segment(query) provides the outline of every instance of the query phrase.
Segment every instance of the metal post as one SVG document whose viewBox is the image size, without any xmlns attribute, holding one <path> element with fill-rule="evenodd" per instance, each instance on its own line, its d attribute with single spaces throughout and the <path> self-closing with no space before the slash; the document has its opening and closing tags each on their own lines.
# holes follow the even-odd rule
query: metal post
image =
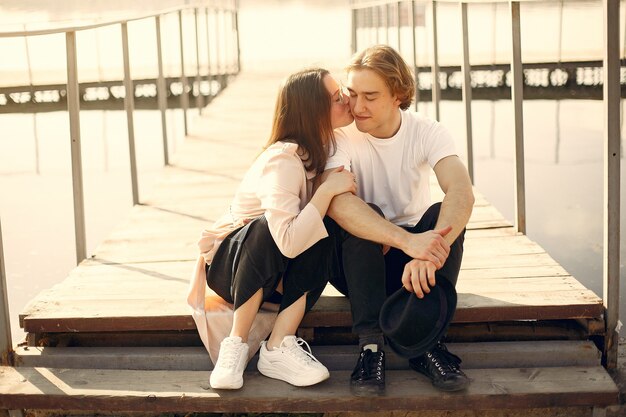
<svg viewBox="0 0 626 417">
<path fill-rule="evenodd" d="M 126 115 L 128 132 L 129 152 L 130 160 L 131 178 L 133 202 L 134 205 L 139 204 L 139 199 L 135 142 L 133 112 L 134 114 L 134 87 L 130 72 L 129 46 L 127 22 L 121 23 L 123 59 L 124 71 L 124 81 L 125 93 L 124 104 Z"/>
<path fill-rule="evenodd" d="M 401 1 L 398 1 L 396 6 L 397 34 L 397 51 L 400 52 L 401 46 Z"/>
<path fill-rule="evenodd" d="M 220 10 L 215 8 L 215 40 L 216 62 L 216 73 L 220 76 L 220 80 L 222 73 L 222 65 L 220 45 L 221 40 L 220 35 L 220 26 L 219 22 Z"/>
<path fill-rule="evenodd" d="M 438 53 L 437 19 L 436 14 L 437 5 L 436 1 L 432 1 L 431 4 L 432 36 L 431 36 L 433 59 L 431 67 L 432 85 L 431 84 L 432 102 L 434 108 L 435 120 L 440 120 L 440 97 L 439 76 Z"/>
<path fill-rule="evenodd" d="M 357 50 L 357 41 L 358 19 L 358 9 L 354 8 L 353 8 L 351 12 L 352 23 L 351 24 L 352 31 L 351 46 L 351 52 L 354 56 Z"/>
<path fill-rule="evenodd" d="M 40 159 L 39 144 L 37 122 L 37 112 L 33 112 L 33 128 L 35 151 L 35 156 L 36 174 L 40 176 Z M 29 37 L 24 35 L 25 47 L 25 51 L 27 63 L 31 100 L 33 100 L 34 91 L 33 78 L 32 66 L 30 56 L 30 50 L 28 41 Z M 24 31 L 26 31 L 26 26 L 24 23 Z"/>
<path fill-rule="evenodd" d="M 164 165 L 169 165 L 169 159 L 168 142 L 166 118 L 167 102 L 167 89 L 164 75 L 162 50 L 161 27 L 161 16 L 156 16 L 155 19 L 156 30 L 157 52 L 158 69 L 157 88 L 158 104 L 161 116 L 161 120 L 163 143 Z"/>
<path fill-rule="evenodd" d="M 198 8 L 195 8 L 194 11 L 195 33 L 195 41 L 196 63 L 196 74 L 195 81 L 197 85 L 196 108 L 197 106 L 199 114 L 202 114 L 202 110 L 204 106 L 204 102 L 203 97 L 201 91 L 201 83 L 202 81 L 200 71 L 200 61 L 199 38 L 199 33 L 198 28 L 199 24 L 198 19 Z"/>
<path fill-rule="evenodd" d="M 603 92 L 605 112 L 604 145 L 605 150 L 604 161 L 604 227 L 603 280 L 603 299 L 606 310 L 606 328 L 605 351 L 607 368 L 614 369 L 617 365 L 618 343 L 617 327 L 619 316 L 620 240 L 620 87 L 619 32 L 619 1 L 613 0 L 603 0 L 604 20 L 604 47 L 605 45 Z"/>
<path fill-rule="evenodd" d="M 13 349 L 10 320 L 8 299 L 6 279 L 6 274 L 4 257 L 1 224 L 0 222 L 0 293 L 1 291 L 0 302 L 2 305 L 0 308 L 0 325 L 2 328 L 0 331 L 0 341 L 1 363 L 4 366 L 8 366 L 12 365 L 12 353 Z"/>
<path fill-rule="evenodd" d="M 181 82 L 182 86 L 181 101 L 181 105 L 183 110 L 184 126 L 184 131 L 186 137 L 188 133 L 187 110 L 189 106 L 188 91 L 188 86 L 187 79 L 185 75 L 184 49 L 183 28 L 182 9 L 178 11 L 179 22 L 179 30 L 180 50 L 181 72 Z"/>
<path fill-rule="evenodd" d="M 512 29 L 512 61 L 511 65 L 512 79 L 511 92 L 514 109 L 515 143 L 515 167 L 516 171 L 515 192 L 516 203 L 515 207 L 516 217 L 516 230 L 521 233 L 526 234 L 525 192 L 524 155 L 523 112 L 523 71 L 521 57 L 520 8 L 520 3 L 516 1 L 511 1 L 510 6 Z"/>
<path fill-rule="evenodd" d="M 240 41 L 239 28 L 238 17 L 239 1 L 235 0 L 235 9 L 234 13 L 235 33 L 236 37 L 235 39 L 236 43 L 237 59 L 237 75 L 241 70 L 241 60 Z"/>
<path fill-rule="evenodd" d="M 208 6 L 205 10 L 206 26 L 207 48 L 207 66 L 209 85 L 209 100 L 212 100 L 213 95 L 212 91 L 213 79 L 211 68 L 211 53 L 210 42 L 210 38 L 209 11 Z"/>
<path fill-rule="evenodd" d="M 107 136 L 108 138 L 108 113 L 105 109 L 102 113 L 102 129 L 101 127 L 102 135 L 102 150 L 103 158 L 104 172 L 109 172 L 109 150 Z M 96 53 L 98 73 L 98 81 L 102 82 L 104 78 L 104 75 L 101 62 L 101 38 L 99 30 L 95 30 L 96 42 Z"/>
<path fill-rule="evenodd" d="M 66 32 L 67 84 L 67 103 L 68 107 L 71 144 L 74 214 L 76 250 L 76 260 L 78 265 L 86 256 L 86 241 L 85 218 L 83 186 L 81 149 L 80 120 L 79 114 L 80 110 L 78 77 L 77 62 L 76 39 L 76 32 Z"/>
<path fill-rule="evenodd" d="M 372 45 L 372 31 L 371 29 L 373 25 L 373 13 L 371 7 L 364 9 L 365 18 L 367 31 L 367 42 L 366 46 L 368 47 Z"/>
<path fill-rule="evenodd" d="M 385 41 L 388 46 L 389 44 L 389 40 L 390 38 L 389 34 L 390 20 L 390 4 L 388 3 L 386 4 L 385 5 Z"/>
<path fill-rule="evenodd" d="M 471 68 L 469 58 L 469 42 L 468 19 L 468 3 L 461 2 L 461 8 L 463 55 L 462 72 L 463 78 L 462 95 L 465 112 L 466 138 L 467 154 L 467 167 L 471 181 L 474 183 L 474 174 L 473 166 L 474 162 L 473 153 L 472 113 L 471 111 L 472 97 L 471 74 Z"/>
<path fill-rule="evenodd" d="M 554 160 L 557 165 L 559 162 L 559 157 L 561 140 L 560 117 L 561 100 L 556 100 L 555 107 L 555 156 Z M 560 66 L 562 59 L 562 45 L 563 23 L 563 1 L 565 0 L 560 0 L 559 14 L 559 18 L 558 53 L 558 62 Z M 621 115 L 621 109 L 620 112 Z"/>
<path fill-rule="evenodd" d="M 373 17 L 375 12 L 375 22 L 374 26 L 375 30 L 375 38 L 376 44 L 380 44 L 379 32 L 380 22 L 381 10 L 380 6 L 374 6 L 376 7 L 372 7 L 372 11 Z"/>
<path fill-rule="evenodd" d="M 228 74 L 232 74 L 235 66 L 233 57 L 234 47 L 234 39 L 233 35 L 234 31 L 233 29 L 235 26 L 235 14 L 232 9 L 229 9 L 228 12 L 230 23 L 230 27 L 228 31 L 229 36 L 228 39 Z"/>
<path fill-rule="evenodd" d="M 411 0 L 410 6 L 409 21 L 409 27 L 411 27 L 412 41 L 412 47 L 413 65 L 415 84 L 415 101 L 414 105 L 415 107 L 415 111 L 418 111 L 418 104 L 420 99 L 419 90 L 419 85 L 417 59 L 416 37 L 415 28 L 415 0 Z"/>
</svg>

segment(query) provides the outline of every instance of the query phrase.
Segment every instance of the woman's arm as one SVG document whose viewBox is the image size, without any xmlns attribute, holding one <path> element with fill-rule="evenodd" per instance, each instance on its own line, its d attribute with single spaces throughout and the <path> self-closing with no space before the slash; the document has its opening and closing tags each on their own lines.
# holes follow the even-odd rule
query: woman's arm
<svg viewBox="0 0 626 417">
<path fill-rule="evenodd" d="M 284 256 L 291 258 L 296 257 L 314 244 L 328 235 L 322 220 L 335 193 L 348 191 L 348 184 L 351 188 L 354 180 L 348 172 L 343 173 L 339 171 L 332 180 L 328 180 L 320 185 L 309 202 L 300 211 L 302 190 L 306 183 L 306 177 L 301 160 L 294 150 L 284 149 L 282 151 L 270 156 L 261 176 L 258 194 L 267 219 L 270 232 L 279 249 Z"/>
</svg>

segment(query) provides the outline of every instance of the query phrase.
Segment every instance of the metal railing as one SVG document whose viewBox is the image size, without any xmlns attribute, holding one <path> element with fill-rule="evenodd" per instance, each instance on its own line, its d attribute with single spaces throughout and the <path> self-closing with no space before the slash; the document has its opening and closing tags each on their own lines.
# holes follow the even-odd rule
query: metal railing
<svg viewBox="0 0 626 417">
<path fill-rule="evenodd" d="M 603 280 L 604 284 L 603 298 L 606 311 L 606 333 L 604 350 L 607 367 L 614 368 L 617 362 L 617 328 L 619 320 L 620 196 L 620 85 L 619 26 L 620 0 L 597 0 L 603 4 L 604 28 L 603 95 L 605 111 L 604 128 L 604 234 Z M 431 74 L 432 104 L 436 120 L 440 120 L 440 96 L 437 20 L 437 3 L 457 3 L 460 8 L 460 26 L 462 30 L 462 60 L 461 65 L 463 77 L 462 97 L 464 111 L 468 170 L 474 183 L 474 166 L 471 104 L 472 100 L 471 73 L 469 50 L 468 8 L 472 6 L 473 0 L 453 0 L 367 1 L 351 0 L 352 24 L 351 45 L 353 54 L 360 48 L 357 30 L 362 27 L 375 30 L 375 36 L 368 36 L 369 41 L 366 47 L 379 42 L 379 28 L 384 27 L 386 31 L 386 39 L 389 39 L 391 8 L 396 7 L 397 49 L 401 47 L 402 9 L 403 4 L 408 15 L 407 25 L 412 32 L 412 60 L 408 60 L 413 67 L 416 81 L 418 77 L 415 13 L 416 3 L 430 8 L 431 58 Z M 515 229 L 520 233 L 526 233 L 526 213 L 524 153 L 523 108 L 524 70 L 521 55 L 520 3 L 527 1 L 562 4 L 569 0 L 553 1 L 520 0 L 508 2 L 510 14 L 511 34 L 511 91 L 514 119 L 513 130 L 515 141 L 515 204 Z M 420 99 L 419 84 L 416 84 L 415 110 Z M 380 17 L 384 9 L 386 17 L 384 26 Z M 498 0 L 482 2 L 493 3 Z"/>
<path fill-rule="evenodd" d="M 77 32 L 109 26 L 120 25 L 122 42 L 120 46 L 123 59 L 124 87 L 125 92 L 124 103 L 127 122 L 133 205 L 140 202 L 135 146 L 134 107 L 135 90 L 131 76 L 130 48 L 127 23 L 145 19 L 154 19 L 156 34 L 157 66 L 158 73 L 157 84 L 157 97 L 161 118 L 164 164 L 169 165 L 169 157 L 166 118 L 168 92 L 166 86 L 164 71 L 161 22 L 164 16 L 176 14 L 178 18 L 178 30 L 180 54 L 180 79 L 183 85 L 183 92 L 180 96 L 183 110 L 185 135 L 188 135 L 187 112 L 189 105 L 189 95 L 197 91 L 196 104 L 200 113 L 204 104 L 200 91 L 200 82 L 203 76 L 200 61 L 200 33 L 199 16 L 204 12 L 206 25 L 207 69 L 210 82 L 212 73 L 210 44 L 217 45 L 227 40 L 226 36 L 234 36 L 228 43 L 234 45 L 235 51 L 229 57 L 225 52 L 223 61 L 220 53 L 215 54 L 215 73 L 226 78 L 226 69 L 234 67 L 234 74 L 238 73 L 240 69 L 239 36 L 238 31 L 238 0 L 228 0 L 226 5 L 224 1 L 209 0 L 193 4 L 117 20 L 109 20 L 68 27 L 60 27 L 30 31 L 0 32 L 0 38 L 26 37 L 65 34 L 67 82 L 66 86 L 71 146 L 72 175 L 76 250 L 77 264 L 87 257 L 83 181 L 83 171 L 81 157 L 80 107 L 79 72 L 76 42 Z M 2 232 L 0 227 L 0 348 L 2 364 L 7 364 L 11 362 L 12 345 L 6 289 L 6 276 L 2 238 Z M 183 39 L 183 16 L 190 11 L 194 12 L 196 66 L 195 85 L 189 85 L 185 71 L 185 43 Z M 212 12 L 216 19 L 232 18 L 231 33 L 216 33 L 216 39 L 210 43 L 209 32 L 209 16 Z M 30 75 L 31 71 L 29 59 L 28 70 Z M 227 25 L 222 25 L 223 31 Z"/>
<path fill-rule="evenodd" d="M 119 25 L 121 30 L 121 49 L 123 58 L 124 106 L 127 123 L 133 205 L 140 202 L 135 144 L 134 109 L 134 87 L 130 71 L 131 67 L 128 28 L 128 22 L 146 19 L 154 19 L 156 32 L 158 76 L 157 81 L 157 97 L 161 118 L 164 164 L 169 165 L 169 157 L 166 116 L 168 91 L 164 80 L 161 20 L 163 16 L 176 14 L 178 18 L 180 61 L 180 80 L 182 84 L 183 92 L 180 97 L 184 123 L 184 134 L 188 135 L 188 125 L 189 93 L 193 94 L 193 90 L 199 90 L 201 78 L 199 21 L 198 17 L 203 11 L 206 16 L 213 12 L 222 18 L 229 16 L 237 23 L 237 4 L 231 2 L 227 7 L 221 2 L 203 3 L 175 8 L 125 19 L 115 20 L 62 28 L 0 33 L 0 38 L 38 36 L 65 33 L 67 64 L 67 104 L 70 126 L 76 250 L 77 263 L 86 258 L 86 236 L 81 151 L 79 84 L 78 77 L 76 38 L 77 32 L 106 26 Z M 189 85 L 185 71 L 185 45 L 183 33 L 183 13 L 193 10 L 194 16 L 196 66 L 195 87 Z M 238 35 L 236 34 L 236 54 L 234 62 L 226 64 L 219 60 L 216 64 L 216 72 L 221 73 L 227 65 L 234 64 L 238 73 L 240 66 Z M 196 104 L 200 112 L 204 104 L 201 94 L 197 94 Z M 206 23 L 207 49 L 210 48 L 208 17 Z M 210 51 L 207 51 L 209 77 L 211 74 Z M 219 44 L 220 39 L 213 43 Z"/>
</svg>

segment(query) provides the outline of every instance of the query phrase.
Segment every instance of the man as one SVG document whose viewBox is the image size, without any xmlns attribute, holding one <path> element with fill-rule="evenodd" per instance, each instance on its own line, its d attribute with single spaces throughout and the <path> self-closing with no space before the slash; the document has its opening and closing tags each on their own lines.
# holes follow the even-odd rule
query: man
<svg viewBox="0 0 626 417">
<path fill-rule="evenodd" d="M 359 336 L 361 353 L 351 378 L 351 387 L 356 394 L 382 393 L 385 387 L 383 337 L 378 321 L 380 309 L 387 296 L 402 287 L 421 298 L 435 286 L 435 277 L 447 279 L 455 286 L 460 268 L 464 231 L 472 210 L 474 198 L 468 172 L 455 152 L 452 136 L 442 125 L 408 110 L 415 94 L 415 84 L 410 70 L 399 54 L 389 46 L 379 45 L 367 49 L 355 56 L 347 69 L 350 107 L 356 123 L 336 131 L 337 147 L 326 165 L 327 170 L 343 165 L 356 175 L 358 195 L 347 193 L 333 198 L 328 214 L 346 231 L 338 251 L 344 270 L 342 276 L 330 282 L 350 299 L 355 333 Z M 464 389 L 470 384 L 467 377 L 459 368 L 460 360 L 440 342 L 426 354 L 409 360 L 409 367 L 427 376 L 435 387 L 449 392 Z M 443 202 L 431 206 L 429 180 L 431 167 L 445 196 Z"/>
</svg>

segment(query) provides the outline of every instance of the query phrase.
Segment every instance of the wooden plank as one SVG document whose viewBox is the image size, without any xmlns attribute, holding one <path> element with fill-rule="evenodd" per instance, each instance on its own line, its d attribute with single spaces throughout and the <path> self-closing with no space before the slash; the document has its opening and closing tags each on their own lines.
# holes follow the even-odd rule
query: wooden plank
<svg viewBox="0 0 626 417">
<path fill-rule="evenodd" d="M 193 239 L 178 239 L 167 230 L 159 230 L 159 221 L 155 221 L 147 235 L 138 234 L 130 238 L 111 238 L 100 245 L 95 253 L 95 259 L 103 262 L 114 263 L 181 261 L 195 259 L 197 252 L 197 240 L 199 232 L 193 234 Z M 478 242 L 473 242 L 468 239 L 465 252 L 463 265 L 479 263 L 483 265 L 498 264 L 494 257 L 514 255 L 542 255 L 543 259 L 539 258 L 538 265 L 555 264 L 557 263 L 537 244 L 522 238 L 493 238 L 489 239 L 485 238 Z M 197 229 L 202 231 L 202 226 Z"/>
<path fill-rule="evenodd" d="M 502 341 L 588 340 L 590 333 L 576 320 L 548 320 L 544 321 L 508 321 L 468 323 L 453 323 L 447 332 L 445 340 L 451 343 L 468 343 Z M 89 331 L 79 332 L 27 333 L 28 347 L 53 347 L 57 346 L 94 347 L 188 347 L 192 346 L 201 347 L 202 343 L 195 328 L 186 330 L 156 331 L 141 331 L 133 330 L 127 331 L 99 332 Z M 359 340 L 351 332 L 351 326 L 335 327 L 319 327 L 328 323 L 313 323 L 313 327 L 303 327 L 299 329 L 313 330 L 313 343 L 317 345 L 355 345 Z M 346 313 L 347 322 L 350 316 Z"/>
<path fill-rule="evenodd" d="M 16 352 L 16 366 L 58 368 L 160 370 L 212 370 L 213 366 L 204 347 L 17 347 Z M 463 369 L 496 368 L 587 366 L 600 365 L 601 354 L 591 341 L 534 341 L 525 342 L 447 343 L 450 351 L 460 356 L 463 361 Z M 346 346 L 313 346 L 312 350 L 317 359 L 331 370 L 351 370 L 358 358 L 358 347 L 353 345 Z M 409 369 L 407 360 L 399 357 L 393 351 L 386 349 L 386 365 L 388 370 Z M 248 371 L 255 371 L 258 355 L 254 356 L 247 367 Z"/>
<path fill-rule="evenodd" d="M 387 376 L 387 394 L 381 397 L 354 397 L 349 391 L 349 371 L 334 371 L 329 381 L 303 389 L 253 373 L 246 373 L 243 389 L 234 391 L 213 391 L 208 385 L 208 376 L 206 371 L 146 371 L 37 368 L 0 368 L 0 408 L 14 408 L 128 411 L 196 411 L 202 409 L 214 412 L 318 412 L 415 410 L 446 410 L 521 409 L 539 407 L 582 406 L 606 406 L 619 403 L 617 386 L 603 368 L 599 367 L 481 369 L 467 370 L 472 383 L 466 392 L 444 393 L 434 388 L 427 379 L 411 371 L 388 371 Z"/>
<path fill-rule="evenodd" d="M 38 299 L 50 302 L 58 301 L 91 300 L 132 300 L 169 299 L 173 301 L 184 299 L 186 283 L 175 280 L 164 280 L 156 287 L 145 287 L 155 282 L 149 278 L 126 284 L 122 279 L 116 279 L 85 282 L 76 279 L 61 286 L 56 286 L 44 292 L 45 296 Z M 581 284 L 570 276 L 546 277 L 521 277 L 513 279 L 506 277 L 485 279 L 479 276 L 468 277 L 457 284 L 457 292 L 461 294 L 465 293 L 487 295 L 494 297 L 498 293 L 506 292 L 522 294 L 544 293 L 549 290 L 570 296 L 567 291 L 579 290 L 587 294 L 587 289 Z M 324 295 L 341 296 L 330 284 L 325 291 Z M 117 285 L 123 284 L 128 293 L 123 295 L 119 292 Z M 545 284 L 549 281 L 550 285 Z"/>
<path fill-rule="evenodd" d="M 513 236 L 518 235 L 511 226 L 505 226 L 501 227 L 488 228 L 466 229 L 465 239 L 473 239 L 486 237 L 507 236 Z"/>
<path fill-rule="evenodd" d="M 511 267 L 522 267 L 530 265 L 541 266 L 558 266 L 559 264 L 551 257 L 545 253 L 538 254 L 519 254 L 505 255 L 494 257 L 487 256 L 481 257 L 464 257 L 462 265 L 463 269 L 489 268 Z"/>
<path fill-rule="evenodd" d="M 189 315 L 189 309 L 180 294 L 169 294 L 166 287 L 155 289 L 157 295 L 148 295 L 143 298 L 134 293 L 123 295 L 114 294 L 109 298 L 96 292 L 77 291 L 72 295 L 65 297 L 50 290 L 47 296 L 30 305 L 28 310 L 23 316 L 22 324 L 26 332 L 112 331 L 192 329 L 194 325 Z M 512 291 L 515 282 L 501 281 L 500 292 L 494 282 L 489 286 L 496 292 L 487 292 L 483 289 L 477 293 L 460 292 L 454 322 L 567 319 L 572 318 L 598 318 L 602 313 L 602 301 L 589 290 L 578 288 L 568 289 L 567 281 L 555 293 L 554 286 L 547 290 L 540 286 L 531 292 L 523 284 L 517 286 L 519 292 Z M 303 327 L 328 326 L 350 326 L 351 322 L 348 300 L 343 297 L 325 297 L 321 298 L 304 320 Z"/>
<path fill-rule="evenodd" d="M 489 299 L 481 296 L 461 295 L 457 305 L 457 309 L 452 323 L 492 322 L 522 320 L 547 320 L 583 318 L 599 318 L 603 310 L 601 304 L 594 302 L 583 304 L 569 304 L 555 305 L 548 293 L 544 299 L 545 305 L 524 305 Z M 338 297 L 326 297 L 321 299 L 304 318 L 301 325 L 305 327 L 328 326 L 351 326 L 351 315 L 348 301 Z"/>
<path fill-rule="evenodd" d="M 466 280 L 475 279 L 483 279 L 487 280 L 492 279 L 511 279 L 537 277 L 545 277 L 546 282 L 546 286 L 549 286 L 553 279 L 560 277 L 569 276 L 569 273 L 563 269 L 560 265 L 548 265 L 542 266 L 526 265 L 515 267 L 504 267 L 482 268 L 466 269 L 462 268 L 459 275 L 458 282 L 460 283 Z"/>
</svg>

